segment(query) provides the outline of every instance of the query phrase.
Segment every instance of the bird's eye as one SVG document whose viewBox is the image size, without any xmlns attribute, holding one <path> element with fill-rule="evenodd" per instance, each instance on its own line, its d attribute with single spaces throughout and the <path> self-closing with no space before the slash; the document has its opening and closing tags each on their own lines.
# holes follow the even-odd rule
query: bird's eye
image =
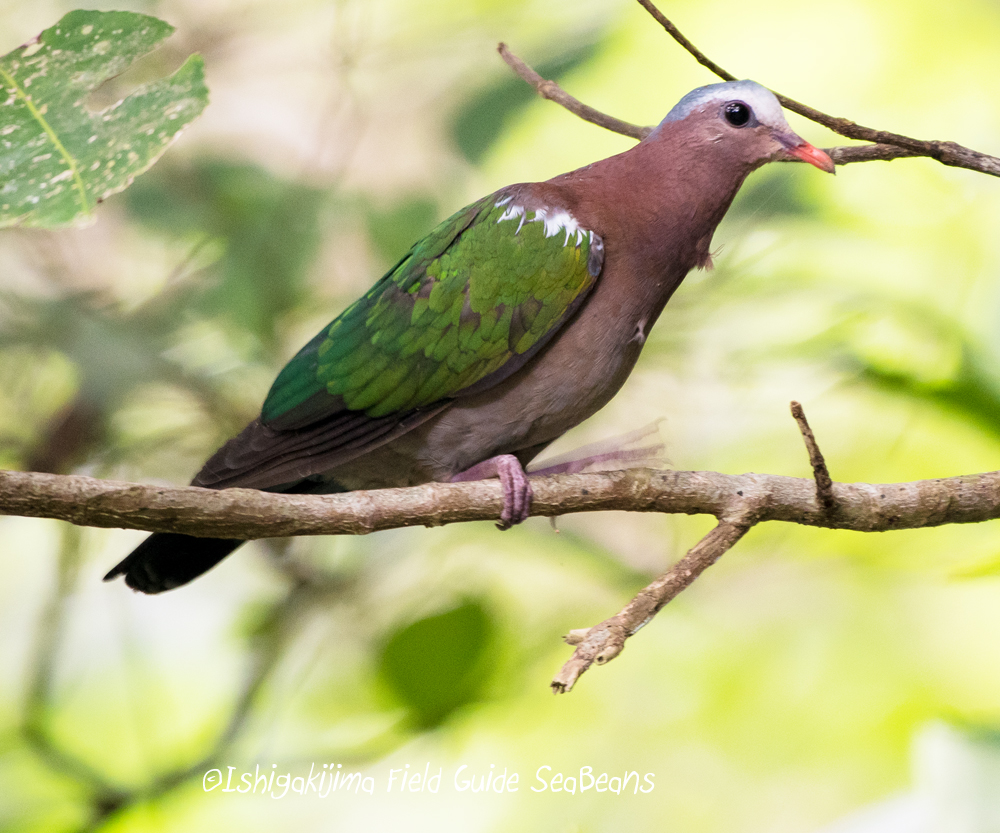
<svg viewBox="0 0 1000 833">
<path fill-rule="evenodd" d="M 746 126 L 749 122 L 752 114 L 750 108 L 744 103 L 737 101 L 733 101 L 726 104 L 723 111 L 726 120 L 732 125 L 736 127 L 741 127 Z"/>
</svg>

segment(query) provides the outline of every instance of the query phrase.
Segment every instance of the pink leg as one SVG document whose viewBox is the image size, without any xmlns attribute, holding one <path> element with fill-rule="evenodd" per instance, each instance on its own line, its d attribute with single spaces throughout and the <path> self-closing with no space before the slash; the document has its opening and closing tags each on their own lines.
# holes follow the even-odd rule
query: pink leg
<svg viewBox="0 0 1000 833">
<path fill-rule="evenodd" d="M 481 480 L 499 477 L 503 491 L 503 505 L 498 528 L 504 530 L 522 522 L 529 516 L 532 493 L 532 487 L 519 461 L 514 455 L 504 454 L 486 460 L 452 477 L 451 482 L 459 482 Z"/>
</svg>

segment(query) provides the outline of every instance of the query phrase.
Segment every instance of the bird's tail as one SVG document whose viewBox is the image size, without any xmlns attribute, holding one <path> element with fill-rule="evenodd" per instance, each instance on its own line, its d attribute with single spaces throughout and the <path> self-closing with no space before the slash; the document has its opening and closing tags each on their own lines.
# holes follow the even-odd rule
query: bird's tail
<svg viewBox="0 0 1000 833">
<path fill-rule="evenodd" d="M 181 586 L 196 578 L 214 566 L 244 542 L 240 539 L 203 538 L 173 533 L 154 533 L 147 538 L 103 578 L 108 581 L 124 575 L 127 586 L 147 594 L 155 594 Z"/>
</svg>

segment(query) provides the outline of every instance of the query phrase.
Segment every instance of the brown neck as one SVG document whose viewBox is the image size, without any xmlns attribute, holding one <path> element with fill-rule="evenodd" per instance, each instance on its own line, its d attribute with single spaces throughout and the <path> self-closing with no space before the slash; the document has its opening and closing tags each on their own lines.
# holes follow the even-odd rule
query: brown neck
<svg viewBox="0 0 1000 833">
<path fill-rule="evenodd" d="M 613 297 L 618 311 L 631 319 L 630 311 L 641 312 L 650 327 L 690 268 L 709 264 L 709 249 L 712 236 L 745 178 L 755 166 L 728 152 L 726 147 L 714 142 L 691 141 L 702 137 L 679 136 L 676 125 L 665 125 L 657 135 L 618 155 L 545 182 L 552 197 L 564 203 L 582 225 L 600 234 L 606 243 L 605 266 L 595 294 Z"/>
</svg>

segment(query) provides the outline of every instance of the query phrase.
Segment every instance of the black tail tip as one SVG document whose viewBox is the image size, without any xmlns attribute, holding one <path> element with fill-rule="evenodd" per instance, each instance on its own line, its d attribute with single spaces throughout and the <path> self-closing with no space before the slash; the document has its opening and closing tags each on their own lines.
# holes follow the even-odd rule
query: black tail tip
<svg viewBox="0 0 1000 833">
<path fill-rule="evenodd" d="M 124 574 L 126 584 L 134 590 L 147 594 L 156 594 L 182 586 L 209 570 L 245 541 L 238 539 L 201 538 L 173 533 L 155 533 L 143 541 L 138 547 L 104 576 L 104 581 L 111 581 Z"/>
</svg>

